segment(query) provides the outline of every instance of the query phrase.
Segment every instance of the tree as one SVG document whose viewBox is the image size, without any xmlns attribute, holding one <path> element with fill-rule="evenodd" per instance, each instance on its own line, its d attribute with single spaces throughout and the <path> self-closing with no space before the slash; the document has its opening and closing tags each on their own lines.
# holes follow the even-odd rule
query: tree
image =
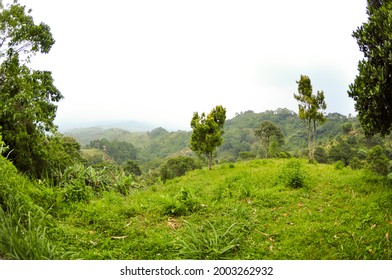
<svg viewBox="0 0 392 280">
<path fill-rule="evenodd" d="M 123 166 L 125 172 L 129 175 L 133 174 L 134 175 L 139 176 L 143 173 L 142 172 L 139 166 L 136 162 L 132 160 L 128 160 Z"/>
<path fill-rule="evenodd" d="M 20 171 L 27 172 L 37 177 L 41 175 L 42 167 L 46 161 L 44 144 L 47 133 L 56 131 L 56 127 L 53 122 L 58 107 L 51 102 L 57 102 L 64 97 L 53 84 L 53 79 L 50 72 L 34 70 L 27 67 L 30 60 L 36 53 L 48 53 L 55 42 L 50 31 L 49 26 L 43 23 L 36 25 L 30 15 L 30 10 L 26 14 L 25 7 L 15 3 L 0 11 L 0 132 L 2 133 L 4 142 L 9 146 L 10 150 L 8 157 Z"/>
<path fill-rule="evenodd" d="M 190 141 L 190 145 L 191 149 L 200 155 L 205 155 L 208 160 L 208 166 L 210 170 L 212 167 L 212 161 L 214 154 L 216 150 L 222 143 L 222 136 L 224 132 L 224 125 L 226 118 L 226 109 L 219 105 L 218 104 L 206 117 L 205 113 L 199 114 L 195 112 L 191 121 L 191 128 L 193 129 Z"/>
<path fill-rule="evenodd" d="M 363 52 L 364 58 L 358 63 L 358 74 L 353 82 L 349 87 L 348 95 L 354 99 L 355 103 L 355 108 L 358 113 L 358 117 L 366 135 L 371 136 L 379 133 L 383 136 L 387 135 L 391 132 L 392 126 L 392 26 L 392 1 L 372 0 L 368 0 L 367 11 L 369 21 L 353 32 L 353 37 L 356 38 L 359 48 Z"/>
<path fill-rule="evenodd" d="M 317 91 L 316 95 L 313 94 L 313 91 L 310 78 L 302 74 L 298 82 L 297 80 L 298 88 L 298 95 L 294 93 L 294 97 L 299 103 L 299 118 L 303 120 L 307 128 L 308 136 L 308 150 L 309 162 L 314 162 L 314 155 L 316 144 L 316 128 L 317 124 L 325 124 L 326 118 L 320 110 L 326 110 L 326 105 L 323 91 Z"/>
<path fill-rule="evenodd" d="M 256 135 L 260 137 L 265 151 L 266 151 L 266 156 L 268 159 L 269 155 L 269 151 L 271 147 L 271 144 L 274 143 L 272 148 L 276 153 L 278 148 L 284 144 L 284 137 L 281 131 L 281 130 L 274 122 L 270 121 L 263 121 L 255 130 L 255 135 Z"/>
</svg>

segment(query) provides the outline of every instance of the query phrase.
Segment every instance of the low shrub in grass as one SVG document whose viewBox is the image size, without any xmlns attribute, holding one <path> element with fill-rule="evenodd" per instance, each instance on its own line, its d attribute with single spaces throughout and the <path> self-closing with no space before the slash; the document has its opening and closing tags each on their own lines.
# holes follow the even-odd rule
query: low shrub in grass
<svg viewBox="0 0 392 280">
<path fill-rule="evenodd" d="M 180 216 L 189 214 L 195 212 L 200 209 L 201 204 L 191 191 L 186 188 L 181 188 L 178 194 L 174 197 L 164 197 L 162 202 L 163 206 L 163 214 L 165 215 Z"/>
<path fill-rule="evenodd" d="M 298 160 L 291 160 L 285 164 L 282 168 L 278 178 L 286 187 L 297 188 L 301 188 L 306 186 L 306 182 L 307 174 L 303 167 L 301 162 Z"/>
<path fill-rule="evenodd" d="M 336 162 L 334 166 L 335 170 L 342 170 L 345 166 L 344 162 L 341 160 L 340 160 Z"/>
</svg>

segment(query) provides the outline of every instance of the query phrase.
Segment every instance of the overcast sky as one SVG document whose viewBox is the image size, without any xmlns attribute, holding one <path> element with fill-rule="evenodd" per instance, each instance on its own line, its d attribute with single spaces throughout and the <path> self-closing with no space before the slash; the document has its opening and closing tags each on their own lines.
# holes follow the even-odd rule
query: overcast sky
<svg viewBox="0 0 392 280">
<path fill-rule="evenodd" d="M 298 111 L 298 105 L 292 96 L 297 90 L 296 82 L 302 73 L 310 77 L 314 91 L 324 90 L 328 107 L 326 112 L 338 112 L 346 115 L 355 113 L 353 100 L 347 96 L 348 85 L 356 78 L 358 61 L 363 57 L 351 33 L 366 20 L 366 0 L 283 0 L 279 1 L 225 0 L 175 0 L 112 0 L 108 1 L 92 0 L 69 0 L 65 1 L 41 0 L 19 0 L 30 9 L 36 22 L 44 22 L 49 25 L 56 42 L 49 55 L 34 57 L 32 68 L 52 71 L 55 84 L 65 97 L 58 105 L 57 122 L 128 119 L 142 121 L 172 129 L 190 129 L 189 125 L 193 112 L 208 112 L 218 104 L 227 108 L 227 117 L 231 118 L 238 112 L 249 110 L 260 112 L 284 107 L 294 111 Z"/>
</svg>

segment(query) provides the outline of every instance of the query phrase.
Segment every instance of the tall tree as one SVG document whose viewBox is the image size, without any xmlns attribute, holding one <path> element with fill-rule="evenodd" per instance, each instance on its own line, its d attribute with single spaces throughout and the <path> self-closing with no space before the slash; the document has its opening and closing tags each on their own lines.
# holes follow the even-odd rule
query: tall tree
<svg viewBox="0 0 392 280">
<path fill-rule="evenodd" d="M 356 38 L 359 48 L 364 53 L 364 58 L 359 62 L 358 67 L 359 72 L 354 81 L 349 87 L 348 95 L 354 99 L 355 103 L 355 108 L 358 113 L 359 120 L 367 136 L 372 136 L 379 133 L 383 136 L 387 135 L 391 132 L 392 126 L 392 0 L 368 0 L 367 11 L 369 21 L 365 23 L 355 31 L 353 33 L 353 37 Z"/>
<path fill-rule="evenodd" d="M 266 155 L 267 159 L 269 157 L 269 153 L 270 143 L 273 138 L 277 143 L 279 147 L 280 146 L 284 144 L 284 137 L 281 131 L 281 130 L 274 122 L 270 121 L 263 121 L 255 130 L 255 135 L 259 136 L 261 139 Z"/>
<path fill-rule="evenodd" d="M 317 124 L 321 124 L 325 123 L 326 119 L 322 111 L 326 109 L 326 104 L 324 95 L 324 91 L 317 91 L 316 95 L 313 94 L 313 91 L 310 78 L 305 75 L 301 75 L 300 79 L 301 80 L 297 81 L 298 87 L 298 94 L 294 94 L 294 98 L 299 102 L 299 118 L 303 120 L 307 128 L 308 136 L 308 150 L 309 162 L 314 162 L 314 154 L 316 146 L 316 130 Z"/>
<path fill-rule="evenodd" d="M 27 65 L 36 53 L 48 53 L 54 42 L 49 26 L 43 23 L 36 25 L 29 11 L 25 12 L 25 7 L 15 3 L 1 10 L 0 15 L 0 129 L 4 142 L 9 146 L 10 152 L 8 157 L 20 171 L 27 172 L 39 177 L 45 162 L 44 140 L 48 132 L 55 132 L 56 128 L 53 122 L 56 114 L 57 106 L 52 102 L 57 102 L 63 98 L 61 94 L 53 84 L 53 79 L 51 73 L 47 71 L 32 70 Z"/>
<path fill-rule="evenodd" d="M 205 113 L 199 114 L 195 112 L 191 121 L 191 128 L 193 129 L 190 141 L 190 146 L 192 150 L 199 154 L 206 156 L 208 160 L 208 166 L 210 170 L 212 167 L 212 161 L 216 150 L 222 143 L 222 136 L 224 132 L 224 125 L 226 118 L 226 109 L 219 105 L 218 104 L 206 117 Z"/>
</svg>

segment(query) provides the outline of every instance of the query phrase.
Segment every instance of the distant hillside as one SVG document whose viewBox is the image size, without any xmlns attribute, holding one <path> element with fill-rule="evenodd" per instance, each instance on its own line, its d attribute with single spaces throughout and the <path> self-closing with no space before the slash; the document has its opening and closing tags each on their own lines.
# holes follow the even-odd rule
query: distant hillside
<svg viewBox="0 0 392 280">
<path fill-rule="evenodd" d="M 75 130 L 84 129 L 88 129 L 92 128 L 103 129 L 103 130 L 115 128 L 121 129 L 133 132 L 146 132 L 151 130 L 155 128 L 156 126 L 152 124 L 131 120 L 117 120 L 113 121 L 93 121 L 87 122 L 89 121 L 71 122 L 59 122 L 58 124 L 60 132 L 71 132 Z"/>
<path fill-rule="evenodd" d="M 226 120 L 222 144 L 218 151 L 218 160 L 222 161 L 235 161 L 239 159 L 245 154 L 255 157 L 263 157 L 265 153 L 262 146 L 259 138 L 255 136 L 254 129 L 262 122 L 268 120 L 274 122 L 282 131 L 285 137 L 285 144 L 281 150 L 292 155 L 301 156 L 306 149 L 307 141 L 306 130 L 304 124 L 298 117 L 296 113 L 287 109 L 276 109 L 278 110 L 258 113 L 251 111 L 241 112 L 231 119 Z M 91 141 L 105 138 L 111 141 L 125 141 L 133 144 L 137 150 L 137 161 L 141 164 L 151 161 L 161 162 L 163 159 L 179 155 L 193 154 L 189 148 L 190 131 L 182 131 L 170 132 L 161 127 L 153 129 L 147 132 L 132 132 L 118 128 L 113 128 L 107 129 L 94 127 L 69 130 L 66 134 L 75 138 L 84 146 L 88 145 Z M 343 124 L 350 124 L 354 127 L 360 127 L 357 118 L 350 118 L 337 113 L 327 114 L 327 122 L 323 125 L 318 127 L 317 134 L 317 140 L 319 144 L 326 146 L 330 142 L 343 133 Z"/>
</svg>

